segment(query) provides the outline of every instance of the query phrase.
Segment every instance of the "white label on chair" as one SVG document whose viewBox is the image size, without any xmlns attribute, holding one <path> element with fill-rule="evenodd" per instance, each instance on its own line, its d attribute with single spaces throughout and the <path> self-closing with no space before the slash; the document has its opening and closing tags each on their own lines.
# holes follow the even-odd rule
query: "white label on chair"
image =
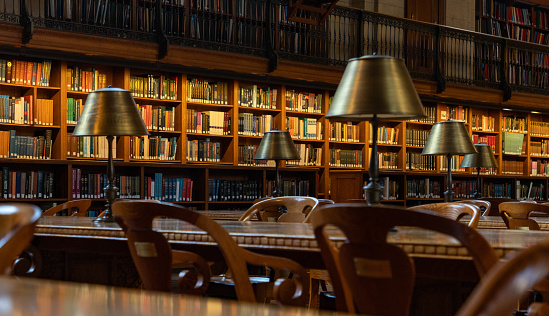
<svg viewBox="0 0 549 316">
<path fill-rule="evenodd" d="M 136 250 L 137 255 L 140 257 L 146 257 L 144 258 L 151 257 L 158 257 L 154 243 L 146 242 L 134 242 L 134 246 Z"/>
<path fill-rule="evenodd" d="M 386 260 L 378 260 L 362 258 L 354 258 L 355 271 L 358 276 L 374 278 L 392 278 L 392 273 L 390 261 Z"/>
</svg>

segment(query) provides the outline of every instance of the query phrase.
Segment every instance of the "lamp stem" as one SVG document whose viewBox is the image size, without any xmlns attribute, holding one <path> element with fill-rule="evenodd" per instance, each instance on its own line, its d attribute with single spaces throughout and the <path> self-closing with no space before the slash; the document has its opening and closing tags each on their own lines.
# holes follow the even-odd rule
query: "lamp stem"
<svg viewBox="0 0 549 316">
<path fill-rule="evenodd" d="M 475 198 L 481 198 L 481 194 L 480 179 L 480 171 L 481 167 L 477 167 L 477 184 L 476 191 L 474 195 Z"/>
<path fill-rule="evenodd" d="M 383 187 L 379 184 L 379 170 L 377 150 L 377 139 L 379 120 L 375 114 L 374 114 L 373 118 L 369 121 L 372 126 L 372 148 L 370 157 L 369 174 L 369 183 L 363 188 L 366 192 L 366 200 L 369 205 L 376 205 L 380 202 L 381 198 L 381 192 Z"/>
<path fill-rule="evenodd" d="M 114 173 L 114 167 L 113 158 L 112 143 L 115 136 L 107 136 L 108 150 L 107 180 L 107 185 L 104 189 L 105 194 L 106 198 L 106 210 L 103 217 L 99 217 L 94 221 L 107 222 L 114 222 L 114 218 L 112 212 L 111 206 L 116 198 L 116 193 L 119 189 L 115 186 Z"/>
<path fill-rule="evenodd" d="M 279 160 L 275 160 L 275 168 L 276 172 L 275 179 L 275 187 L 273 191 L 273 197 L 278 197 L 282 196 L 280 188 L 279 166 Z"/>
<path fill-rule="evenodd" d="M 453 202 L 454 200 L 454 193 L 452 190 L 452 184 L 451 165 L 452 154 L 447 154 L 447 190 L 444 194 L 445 198 L 445 202 Z"/>
</svg>

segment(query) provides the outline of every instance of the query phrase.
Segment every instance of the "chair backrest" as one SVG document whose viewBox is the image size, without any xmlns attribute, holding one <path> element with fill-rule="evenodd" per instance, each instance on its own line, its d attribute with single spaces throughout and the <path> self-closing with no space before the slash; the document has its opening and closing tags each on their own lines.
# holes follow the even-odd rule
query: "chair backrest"
<svg viewBox="0 0 549 316">
<path fill-rule="evenodd" d="M 21 203 L 5 203 L 0 205 L 0 274 L 8 274 L 17 256 L 21 254 L 32 240 L 36 223 L 42 213 L 40 208 L 33 205 Z"/>
<path fill-rule="evenodd" d="M 482 197 L 484 198 L 479 198 L 479 200 L 487 201 L 491 203 L 491 205 L 490 212 L 488 213 L 483 214 L 483 215 L 488 216 L 498 216 L 499 214 L 499 205 L 500 203 L 509 202 L 516 202 L 519 200 L 507 198 L 486 198 Z"/>
<path fill-rule="evenodd" d="M 482 215 L 488 215 L 490 212 L 491 208 L 491 204 L 489 201 L 474 199 L 470 200 L 460 200 L 456 202 L 461 203 L 463 203 L 475 205 L 480 208 L 481 214 Z"/>
<path fill-rule="evenodd" d="M 427 211 L 413 210 L 388 206 L 380 207 L 370 206 L 360 203 L 347 203 L 322 206 L 312 216 L 312 225 L 325 265 L 328 269 L 336 297 L 336 306 L 339 311 L 354 312 L 362 314 L 383 315 L 408 315 L 411 301 L 415 277 L 414 263 L 404 250 L 387 242 L 388 232 L 394 227 L 419 227 L 452 236 L 468 249 L 474 261 L 479 276 L 483 276 L 497 261 L 498 257 L 484 238 L 474 229 L 455 221 Z M 347 241 L 338 246 L 330 241 L 325 229 L 330 224 L 341 230 L 347 236 Z"/>
<path fill-rule="evenodd" d="M 517 302 L 526 296 L 529 291 L 540 281 L 549 276 L 549 241 L 546 241 L 517 252 L 511 253 L 509 257 L 499 263 L 485 275 L 465 302 L 458 311 L 457 316 L 488 316 L 513 315 L 514 309 L 517 305 Z M 545 305 L 544 311 L 549 311 Z"/>
<path fill-rule="evenodd" d="M 471 204 L 462 203 L 454 202 L 442 202 L 440 203 L 436 203 L 426 204 L 415 206 L 409 207 L 409 209 L 422 209 L 431 211 L 448 218 L 458 221 L 465 215 L 470 215 L 471 219 L 468 225 L 472 228 L 477 228 L 480 217 L 480 208 L 475 205 Z"/>
<path fill-rule="evenodd" d="M 163 234 L 152 229 L 153 218 L 160 217 L 172 218 L 187 222 L 208 233 L 213 240 L 218 246 L 232 275 L 238 299 L 242 301 L 255 302 L 256 298 L 248 274 L 247 264 L 290 270 L 293 275 L 292 279 L 276 280 L 274 294 L 275 299 L 282 304 L 299 305 L 304 303 L 308 292 L 308 285 L 306 271 L 297 263 L 289 259 L 257 254 L 241 248 L 219 224 L 206 216 L 180 206 L 168 203 L 161 203 L 145 200 L 126 200 L 115 202 L 112 206 L 113 213 L 117 221 L 126 233 L 129 247 L 132 257 L 146 289 L 171 292 L 171 263 L 192 263 L 197 269 L 180 276 L 179 285 L 182 293 L 188 294 L 203 295 L 208 285 L 210 274 L 208 264 L 202 257 L 195 253 L 182 251 L 173 251 Z"/>
<path fill-rule="evenodd" d="M 261 221 L 293 222 L 304 222 L 307 220 L 307 216 L 311 214 L 311 210 L 315 209 L 319 203 L 317 199 L 312 197 L 294 196 L 287 196 L 283 197 L 275 197 L 259 201 L 260 202 L 254 204 L 240 217 L 239 221 L 247 221 L 251 220 L 256 216 Z M 285 212 L 278 212 L 273 214 L 272 210 L 277 207 L 281 207 L 285 207 Z M 269 210 L 269 214 L 264 213 L 265 210 Z"/>
<path fill-rule="evenodd" d="M 57 213 L 63 210 L 68 210 L 68 216 L 87 216 L 86 212 L 90 208 L 92 201 L 91 199 L 83 199 L 79 200 L 75 200 L 69 201 L 51 208 L 43 212 L 43 216 L 52 216 Z"/>
<path fill-rule="evenodd" d="M 533 212 L 539 212 L 549 214 L 549 205 L 539 204 L 535 203 L 513 202 L 506 202 L 499 204 L 499 213 L 506 225 L 510 229 L 521 229 L 538 230 L 540 229 L 539 225 L 536 221 L 528 216 Z"/>
</svg>

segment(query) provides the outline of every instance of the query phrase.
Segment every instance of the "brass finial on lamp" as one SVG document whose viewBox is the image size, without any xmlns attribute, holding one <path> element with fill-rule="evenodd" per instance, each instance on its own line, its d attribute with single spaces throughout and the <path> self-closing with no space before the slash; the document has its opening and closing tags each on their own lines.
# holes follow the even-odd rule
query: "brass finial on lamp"
<svg viewBox="0 0 549 316">
<path fill-rule="evenodd" d="M 106 205 L 107 209 L 103 217 L 97 218 L 96 221 L 101 221 L 110 222 L 114 221 L 111 208 L 116 196 L 118 189 L 115 185 L 114 176 L 114 169 L 112 149 L 112 143 L 115 136 L 133 136 L 150 135 L 139 113 L 135 102 L 129 91 L 117 88 L 108 88 L 100 89 L 89 93 L 81 116 L 74 130 L 72 136 L 106 136 L 108 147 L 108 156 L 107 185 L 104 189 L 107 203 Z"/>
<path fill-rule="evenodd" d="M 280 188 L 279 165 L 280 160 L 295 160 L 300 159 L 299 153 L 298 153 L 290 134 L 286 131 L 276 130 L 272 130 L 265 133 L 258 148 L 254 157 L 254 160 L 274 160 L 276 164 L 276 172 L 275 187 L 273 191 L 273 196 L 276 197 L 283 195 Z"/>
<path fill-rule="evenodd" d="M 480 198 L 482 197 L 480 185 L 480 168 L 498 168 L 498 164 L 493 153 L 491 146 L 484 144 L 474 144 L 475 147 L 478 153 L 469 154 L 465 155 L 463 160 L 460 165 L 462 167 L 469 167 L 477 169 L 477 180 L 476 191 L 474 195 L 475 198 Z"/>
<path fill-rule="evenodd" d="M 447 190 L 444 194 L 445 198 L 445 202 L 453 202 L 454 193 L 452 189 L 451 162 L 452 156 L 457 155 L 461 155 L 477 153 L 475 146 L 474 146 L 463 122 L 448 120 L 435 123 L 433 125 L 421 155 L 445 155 L 447 158 L 447 165 L 448 169 L 447 174 Z"/>
<path fill-rule="evenodd" d="M 372 125 L 372 146 L 369 170 L 369 182 L 365 188 L 367 202 L 371 205 L 378 204 L 381 199 L 382 187 L 379 182 L 379 170 L 377 152 L 377 133 L 379 121 L 383 119 L 408 119 L 426 117 L 422 104 L 403 60 L 394 58 L 390 56 L 377 56 L 373 55 L 350 59 L 325 117 L 335 121 L 364 121 L 369 120 Z"/>
</svg>

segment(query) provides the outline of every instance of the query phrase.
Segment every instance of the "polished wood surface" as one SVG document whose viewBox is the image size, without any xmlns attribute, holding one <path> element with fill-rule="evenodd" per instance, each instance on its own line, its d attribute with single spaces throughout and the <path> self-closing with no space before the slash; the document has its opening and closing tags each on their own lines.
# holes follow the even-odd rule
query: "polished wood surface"
<svg viewBox="0 0 549 316">
<path fill-rule="evenodd" d="M 322 263 L 318 261 L 319 257 L 311 256 L 319 251 L 312 229 L 311 225 L 307 223 L 280 223 L 256 222 L 219 221 L 221 225 L 241 247 L 270 253 L 282 251 L 290 257 L 304 254 L 306 258 L 300 258 L 299 262 L 310 268 L 323 268 Z M 101 242 L 105 240 L 127 242 L 122 229 L 115 223 L 94 223 L 93 218 L 54 216 L 39 218 L 35 234 L 36 239 L 40 242 L 43 237 L 51 238 L 60 249 L 81 246 L 83 240 Z M 388 241 L 399 245 L 412 256 L 442 258 L 454 258 L 458 257 L 469 259 L 466 249 L 453 238 L 429 231 L 402 227 L 396 232 L 389 232 Z M 534 245 L 549 237 L 545 231 L 526 231 L 502 229 L 478 229 L 481 234 L 500 256 L 514 250 Z M 187 246 L 202 247 L 215 245 L 213 241 L 206 233 L 195 227 L 177 220 L 158 219 L 154 221 L 153 227 L 166 235 L 172 246 L 176 249 L 183 249 Z M 342 233 L 334 229 L 327 229 L 330 239 L 341 243 L 345 238 Z M 108 252 L 109 248 L 101 249 Z M 504 223 L 499 220 L 504 228 Z"/>
<path fill-rule="evenodd" d="M 478 229 L 507 229 L 506 224 L 500 216 L 481 216 L 479 220 Z M 530 217 L 537 222 L 541 230 L 549 230 L 549 217 L 545 216 L 534 216 Z M 468 219 L 464 220 L 468 222 Z"/>
<path fill-rule="evenodd" d="M 92 203 L 92 199 L 83 199 L 79 200 L 75 200 L 69 201 L 51 208 L 43 212 L 43 216 L 54 216 L 55 214 L 64 210 L 68 210 L 68 216 L 80 216 L 84 217 L 87 216 L 87 211 L 90 207 Z"/>
<path fill-rule="evenodd" d="M 454 220 L 458 220 L 464 216 L 469 215 L 470 220 L 468 226 L 472 228 L 476 228 L 481 214 L 480 209 L 478 206 L 471 204 L 455 202 L 443 202 L 439 203 L 433 203 L 421 205 L 410 207 L 407 209 L 413 209 L 428 210 L 436 213 L 440 215 Z"/>
<path fill-rule="evenodd" d="M 499 205 L 499 213 L 508 228 L 513 229 L 519 229 L 540 230 L 539 224 L 532 218 L 529 216 L 534 212 L 545 214 L 549 214 L 549 205 L 535 203 L 513 202 L 504 202 Z"/>
<path fill-rule="evenodd" d="M 74 283 L 25 278 L 18 280 L 6 277 L 0 277 L 0 297 L 2 297 L 2 307 L 0 311 L 0 315 L 53 316 L 94 316 L 98 315 L 107 316 L 162 316 L 166 315 L 219 316 L 241 316 L 258 315 L 281 316 L 312 316 L 345 315 L 342 313 L 333 313 L 317 311 L 294 307 L 280 307 L 273 305 L 256 304 L 210 298 L 201 298 L 194 296 L 173 295 L 166 293 L 104 286 L 81 283 Z"/>
<path fill-rule="evenodd" d="M 311 210 L 315 209 L 319 203 L 318 199 L 312 197 L 294 196 L 283 196 L 285 197 L 280 197 L 265 199 L 254 204 L 241 216 L 240 221 L 249 221 L 257 217 L 259 221 L 274 222 L 306 222 Z M 265 210 L 277 209 L 279 207 L 285 207 L 286 211 L 284 212 L 276 212 L 277 214 L 273 217 L 265 213 Z"/>
</svg>

